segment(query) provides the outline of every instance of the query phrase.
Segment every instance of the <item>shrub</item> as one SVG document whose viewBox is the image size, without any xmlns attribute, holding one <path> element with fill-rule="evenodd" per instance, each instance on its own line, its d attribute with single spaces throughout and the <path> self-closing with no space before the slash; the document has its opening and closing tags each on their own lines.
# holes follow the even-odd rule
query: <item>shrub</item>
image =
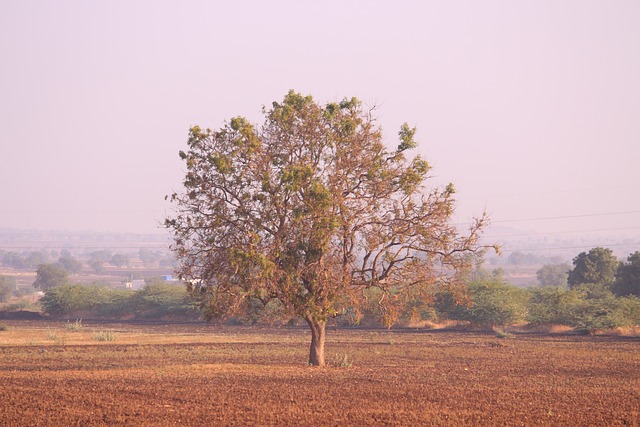
<svg viewBox="0 0 640 427">
<path fill-rule="evenodd" d="M 92 339 L 96 341 L 106 342 L 110 342 L 115 341 L 115 334 L 113 330 L 101 330 L 103 331 L 98 331 L 93 334 Z"/>
<path fill-rule="evenodd" d="M 134 304 L 137 315 L 142 317 L 153 318 L 168 316 L 173 317 L 196 316 L 198 305 L 191 297 L 183 286 L 161 283 L 154 283 L 146 286 L 135 294 Z"/>
<path fill-rule="evenodd" d="M 83 327 L 81 319 L 77 319 L 74 323 L 70 323 L 68 320 L 66 324 L 65 325 L 65 329 L 69 331 L 76 332 L 77 332 L 81 331 Z"/>
<path fill-rule="evenodd" d="M 460 303 L 456 297 L 447 292 L 441 293 L 436 297 L 436 307 L 438 311 L 451 320 L 467 321 L 474 325 L 495 328 L 499 326 L 509 325 L 521 322 L 526 318 L 526 304 L 528 297 L 527 292 L 519 288 L 507 284 L 496 278 L 474 281 L 467 286 L 470 299 L 469 303 Z"/>
<path fill-rule="evenodd" d="M 349 358 L 348 354 L 345 353 L 345 354 L 341 356 L 338 354 L 336 354 L 334 359 L 330 362 L 330 365 L 337 368 L 348 368 L 352 367 L 353 363 L 351 359 Z"/>
<path fill-rule="evenodd" d="M 580 293 L 574 290 L 569 290 L 559 287 L 552 287 L 533 288 L 529 290 L 530 296 L 527 305 L 528 314 L 527 319 L 530 324 L 538 326 L 541 325 L 552 325 L 556 324 L 565 325 L 570 325 L 574 324 L 579 311 L 582 310 L 583 303 Z"/>
</svg>

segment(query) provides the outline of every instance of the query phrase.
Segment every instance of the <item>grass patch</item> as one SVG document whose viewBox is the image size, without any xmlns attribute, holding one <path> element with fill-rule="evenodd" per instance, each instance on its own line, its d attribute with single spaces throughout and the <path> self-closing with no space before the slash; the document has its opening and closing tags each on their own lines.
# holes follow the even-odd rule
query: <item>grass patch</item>
<svg viewBox="0 0 640 427">
<path fill-rule="evenodd" d="M 77 319 L 75 322 L 71 323 L 68 320 L 66 324 L 65 323 L 65 328 L 67 331 L 76 332 L 80 332 L 83 328 L 82 319 Z"/>
<path fill-rule="evenodd" d="M 104 330 L 100 331 L 96 331 L 91 338 L 95 341 L 104 342 L 110 342 L 115 341 L 116 337 L 115 336 L 115 332 L 112 330 Z"/>
<path fill-rule="evenodd" d="M 55 341 L 59 340 L 59 336 L 56 330 L 49 328 L 47 328 L 45 332 L 45 340 L 51 341 Z"/>
<path fill-rule="evenodd" d="M 503 329 L 497 329 L 493 331 L 496 333 L 496 337 L 500 339 L 509 339 L 514 338 L 514 335 L 511 333 L 507 332 Z"/>
<path fill-rule="evenodd" d="M 349 368 L 353 366 L 353 362 L 351 358 L 346 353 L 342 355 L 342 356 L 338 354 L 335 355 L 334 359 L 329 362 L 330 366 L 337 368 Z"/>
</svg>

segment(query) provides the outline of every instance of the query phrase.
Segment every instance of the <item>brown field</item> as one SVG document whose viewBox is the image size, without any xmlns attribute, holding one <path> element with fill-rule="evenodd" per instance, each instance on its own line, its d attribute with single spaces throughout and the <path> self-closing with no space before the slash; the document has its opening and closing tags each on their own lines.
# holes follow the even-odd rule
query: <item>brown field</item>
<svg viewBox="0 0 640 427">
<path fill-rule="evenodd" d="M 84 324 L 77 332 L 63 322 L 33 321 L 4 321 L 10 330 L 0 332 L 0 423 L 4 426 L 123 426 L 314 425 L 325 426 L 380 425 L 523 425 L 527 426 L 590 425 L 640 425 L 640 340 L 636 337 L 578 336 L 521 333 L 510 339 L 498 339 L 492 334 L 419 330 L 369 330 L 341 329 L 328 331 L 327 356 L 330 366 L 316 369 L 305 365 L 309 335 L 305 329 L 281 328 L 224 327 L 201 324 Z M 113 341 L 98 341 L 110 337 Z"/>
</svg>

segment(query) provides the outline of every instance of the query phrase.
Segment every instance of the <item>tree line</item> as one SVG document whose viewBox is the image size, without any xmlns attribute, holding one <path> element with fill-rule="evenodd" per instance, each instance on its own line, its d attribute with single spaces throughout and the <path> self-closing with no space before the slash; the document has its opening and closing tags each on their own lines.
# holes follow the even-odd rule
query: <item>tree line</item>
<svg viewBox="0 0 640 427">
<path fill-rule="evenodd" d="M 375 301 L 381 297 L 380 292 L 369 291 L 366 298 L 372 303 L 346 308 L 333 316 L 332 321 L 338 325 L 355 325 L 381 318 L 380 324 L 389 327 L 396 325 L 421 325 L 454 321 L 458 324 L 488 329 L 503 328 L 514 325 L 533 327 L 563 325 L 580 332 L 590 333 L 617 328 L 640 326 L 640 251 L 633 253 L 624 261 L 617 260 L 610 249 L 594 248 L 575 257 L 571 268 L 565 264 L 559 277 L 564 283 L 545 283 L 527 288 L 519 288 L 508 283 L 499 268 L 490 272 L 481 268 L 467 277 L 465 289 L 445 285 L 435 286 L 430 296 L 417 298 L 409 303 L 404 311 L 382 313 Z M 40 302 L 44 312 L 52 316 L 96 318 L 169 318 L 193 319 L 202 318 L 198 298 L 187 292 L 185 284 L 169 284 L 150 278 L 145 288 L 137 291 L 63 283 L 47 290 Z M 236 312 L 233 321 L 248 324 L 260 323 L 283 324 L 295 321 L 294 317 L 288 316 L 279 302 L 271 301 L 266 304 L 258 298 L 249 299 L 244 312 Z M 550 266 L 543 266 L 538 273 L 548 270 Z"/>
<path fill-rule="evenodd" d="M 89 251 L 75 256 L 67 249 L 56 251 L 41 250 L 37 251 L 25 251 L 21 252 L 0 250 L 0 264 L 5 267 L 21 270 L 36 270 L 40 265 L 53 264 L 62 268 L 70 274 L 79 273 L 85 266 L 97 273 L 102 273 L 107 266 L 118 267 L 128 267 L 133 260 L 138 259 L 146 266 L 172 267 L 176 262 L 173 256 L 162 251 L 141 248 L 136 252 L 129 253 L 115 252 L 108 249 Z"/>
</svg>

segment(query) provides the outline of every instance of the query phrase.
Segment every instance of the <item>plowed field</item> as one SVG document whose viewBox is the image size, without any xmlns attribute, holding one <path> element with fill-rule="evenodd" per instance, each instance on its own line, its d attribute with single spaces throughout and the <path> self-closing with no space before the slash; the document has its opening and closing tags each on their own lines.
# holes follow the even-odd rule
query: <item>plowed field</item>
<svg viewBox="0 0 640 427">
<path fill-rule="evenodd" d="M 327 368 L 306 367 L 309 334 L 305 329 L 281 328 L 222 327 L 199 324 L 184 325 L 86 324 L 75 331 L 63 323 L 12 321 L 9 330 L 0 332 L 0 424 L 4 426 L 139 426 L 307 425 L 332 426 L 383 425 L 444 425 L 585 426 L 640 425 L 640 342 L 639 338 L 519 334 L 509 339 L 498 339 L 492 334 L 412 330 L 328 330 Z"/>
</svg>

